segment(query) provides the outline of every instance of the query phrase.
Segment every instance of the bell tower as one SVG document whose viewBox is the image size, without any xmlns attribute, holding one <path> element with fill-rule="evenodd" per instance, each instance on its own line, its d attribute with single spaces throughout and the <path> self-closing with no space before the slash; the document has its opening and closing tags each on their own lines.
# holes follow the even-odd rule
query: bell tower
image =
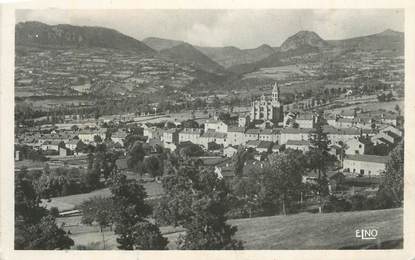
<svg viewBox="0 0 415 260">
<path fill-rule="evenodd" d="M 272 93 L 272 101 L 274 104 L 278 104 L 279 106 L 280 102 L 280 91 L 277 83 L 274 83 Z"/>
</svg>

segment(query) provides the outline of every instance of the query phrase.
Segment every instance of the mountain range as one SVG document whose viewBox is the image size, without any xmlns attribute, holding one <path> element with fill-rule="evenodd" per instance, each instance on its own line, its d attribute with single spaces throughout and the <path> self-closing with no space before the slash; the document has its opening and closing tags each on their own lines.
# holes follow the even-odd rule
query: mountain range
<svg viewBox="0 0 415 260">
<path fill-rule="evenodd" d="M 280 46 L 274 47 L 264 44 L 254 49 L 241 49 L 233 46 L 219 47 L 196 46 L 183 41 L 174 40 L 152 37 L 146 38 L 140 41 L 115 30 L 101 27 L 62 25 L 49 25 L 38 22 L 23 22 L 16 25 L 15 35 L 16 45 L 24 45 L 42 47 L 58 47 L 71 48 L 96 47 L 131 51 L 145 55 L 150 55 L 172 60 L 178 63 L 190 64 L 206 72 L 223 74 L 227 72 L 239 74 L 250 72 L 263 67 L 270 67 L 282 64 L 281 60 L 296 56 L 306 55 L 310 53 L 319 53 L 335 49 L 348 50 L 352 49 L 363 50 L 387 50 L 394 51 L 402 55 L 404 47 L 404 33 L 390 30 L 386 30 L 381 33 L 341 40 L 324 40 L 317 33 L 310 31 L 300 31 L 286 39 Z"/>
</svg>

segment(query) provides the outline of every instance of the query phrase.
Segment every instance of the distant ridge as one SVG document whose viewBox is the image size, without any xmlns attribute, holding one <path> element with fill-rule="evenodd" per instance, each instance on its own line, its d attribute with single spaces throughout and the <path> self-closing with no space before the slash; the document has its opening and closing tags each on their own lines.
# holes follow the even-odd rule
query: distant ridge
<svg viewBox="0 0 415 260">
<path fill-rule="evenodd" d="M 207 56 L 188 43 L 184 43 L 177 45 L 168 49 L 164 49 L 160 51 L 160 54 L 176 61 L 177 62 L 191 63 L 202 69 L 206 71 L 215 73 L 224 71 L 224 68 L 217 63 L 212 60 Z"/>
<path fill-rule="evenodd" d="M 27 45 L 43 47 L 50 46 L 81 48 L 79 47 L 96 47 L 123 50 L 134 51 L 140 53 L 155 53 L 155 51 L 146 45 L 131 37 L 123 34 L 115 30 L 101 27 L 80 26 L 76 26 L 64 24 L 56 25 L 49 25 L 38 22 L 24 22 L 16 24 L 15 37 L 16 45 Z"/>
</svg>

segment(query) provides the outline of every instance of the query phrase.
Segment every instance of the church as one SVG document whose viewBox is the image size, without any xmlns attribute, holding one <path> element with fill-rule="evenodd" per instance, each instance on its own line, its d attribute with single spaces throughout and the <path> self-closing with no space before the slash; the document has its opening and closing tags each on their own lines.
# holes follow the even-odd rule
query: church
<svg viewBox="0 0 415 260">
<path fill-rule="evenodd" d="M 281 122 L 283 122 L 284 117 L 283 112 L 283 107 L 280 101 L 280 91 L 277 83 L 275 83 L 272 90 L 271 100 L 263 95 L 260 98 L 260 100 L 256 100 L 252 102 L 251 108 L 251 112 L 250 114 L 251 120 L 260 120 L 267 121 L 271 122 L 276 125 Z"/>
</svg>

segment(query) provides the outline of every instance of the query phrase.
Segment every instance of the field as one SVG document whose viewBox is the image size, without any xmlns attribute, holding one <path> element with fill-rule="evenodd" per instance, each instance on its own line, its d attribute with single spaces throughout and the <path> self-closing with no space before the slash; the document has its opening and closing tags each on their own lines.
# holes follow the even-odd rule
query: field
<svg viewBox="0 0 415 260">
<path fill-rule="evenodd" d="M 241 219 L 229 221 L 232 224 L 238 226 L 238 230 L 236 238 L 243 240 L 245 249 L 326 249 L 355 248 L 363 247 L 367 245 L 369 241 L 375 243 L 402 239 L 403 235 L 403 209 L 390 209 L 386 210 L 318 214 L 304 213 L 288 216 L 281 216 L 263 217 L 251 219 Z M 378 237 L 376 240 L 362 240 L 355 237 L 355 230 L 364 228 L 376 228 L 378 231 Z"/>
<path fill-rule="evenodd" d="M 250 73 L 246 74 L 243 78 L 268 78 L 276 80 L 283 80 L 288 78 L 291 76 L 306 76 L 310 74 L 303 70 L 298 66 L 296 65 L 286 65 L 288 66 L 283 66 L 267 68 L 262 68 L 257 71 Z"/>
<path fill-rule="evenodd" d="M 84 201 L 96 196 L 109 197 L 111 194 L 109 188 L 104 188 L 87 193 L 51 198 L 50 201 L 43 200 L 43 204 L 46 208 L 57 207 L 61 211 L 65 211 L 74 209 L 75 207 L 79 205 Z M 160 183 L 154 182 L 143 183 L 143 185 L 149 197 L 150 198 L 159 196 L 163 193 L 163 189 Z"/>
<path fill-rule="evenodd" d="M 236 238 L 243 241 L 245 249 L 356 249 L 388 244 L 393 248 L 401 248 L 403 235 L 403 209 L 389 209 L 386 210 L 350 212 L 319 214 L 303 213 L 294 215 L 282 216 L 261 217 L 248 219 L 240 219 L 230 220 L 229 223 L 238 227 Z M 112 231 L 107 230 L 102 234 L 97 227 L 86 226 L 80 225 L 80 217 L 57 218 L 59 223 L 65 222 L 65 229 L 72 232 L 71 238 L 75 240 L 75 245 L 83 245 L 100 250 L 104 247 L 103 239 L 105 239 L 105 249 L 116 249 L 116 237 Z M 183 228 L 161 227 L 162 234 L 169 239 L 169 249 L 176 249 L 176 242 L 179 235 L 185 232 Z M 378 236 L 376 240 L 363 240 L 355 237 L 356 230 L 365 228 L 374 228 L 378 230 Z"/>
</svg>

